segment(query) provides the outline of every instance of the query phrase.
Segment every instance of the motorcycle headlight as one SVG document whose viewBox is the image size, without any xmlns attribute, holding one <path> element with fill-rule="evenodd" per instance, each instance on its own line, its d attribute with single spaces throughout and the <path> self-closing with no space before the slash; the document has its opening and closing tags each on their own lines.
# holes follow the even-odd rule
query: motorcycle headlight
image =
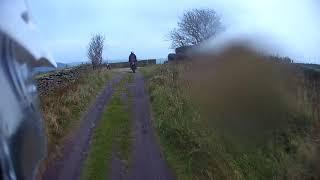
<svg viewBox="0 0 320 180">
<path fill-rule="evenodd" d="M 0 105 L 0 159 L 1 171 L 3 179 L 32 179 L 35 177 L 38 164 L 45 154 L 46 142 L 45 133 L 41 116 L 39 110 L 39 103 L 36 86 L 32 76 L 31 65 L 27 63 L 32 57 L 26 50 L 13 40 L 4 34 L 0 32 L 0 92 L 1 96 Z"/>
</svg>

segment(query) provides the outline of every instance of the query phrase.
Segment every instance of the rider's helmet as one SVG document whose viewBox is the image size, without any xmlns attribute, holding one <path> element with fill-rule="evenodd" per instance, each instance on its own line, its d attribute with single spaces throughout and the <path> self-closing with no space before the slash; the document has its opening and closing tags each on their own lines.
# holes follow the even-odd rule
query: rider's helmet
<svg viewBox="0 0 320 180">
<path fill-rule="evenodd" d="M 44 130 L 38 106 L 39 103 L 37 93 L 37 89 L 32 77 L 32 67 L 49 66 L 55 67 L 56 63 L 42 50 L 40 42 L 36 33 L 35 27 L 32 23 L 28 12 L 27 5 L 25 0 L 0 0 L 0 95 L 1 93 L 0 107 L 0 179 L 34 179 L 36 174 L 37 167 L 40 161 L 45 156 L 46 143 Z"/>
</svg>

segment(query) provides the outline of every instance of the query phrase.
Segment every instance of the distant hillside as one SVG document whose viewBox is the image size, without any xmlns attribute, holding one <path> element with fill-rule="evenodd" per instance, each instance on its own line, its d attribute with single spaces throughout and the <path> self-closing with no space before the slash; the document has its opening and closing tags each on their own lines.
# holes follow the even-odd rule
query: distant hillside
<svg viewBox="0 0 320 180">
<path fill-rule="evenodd" d="M 64 63 L 57 62 L 57 68 L 49 67 L 39 67 L 33 68 L 33 72 L 32 73 L 34 74 L 45 73 L 56 70 L 57 69 L 62 69 L 68 67 L 69 67 L 69 65 Z"/>
<path fill-rule="evenodd" d="M 86 61 L 84 62 L 73 62 L 66 64 L 69 66 L 67 67 L 71 67 L 78 66 L 83 64 L 87 64 L 90 62 Z"/>
<path fill-rule="evenodd" d="M 298 64 L 306 68 L 311 69 L 318 71 L 320 71 L 320 65 L 318 64 L 308 64 L 300 63 Z"/>
<path fill-rule="evenodd" d="M 66 66 L 70 66 L 68 64 L 57 62 L 57 68 L 65 68 Z"/>
</svg>

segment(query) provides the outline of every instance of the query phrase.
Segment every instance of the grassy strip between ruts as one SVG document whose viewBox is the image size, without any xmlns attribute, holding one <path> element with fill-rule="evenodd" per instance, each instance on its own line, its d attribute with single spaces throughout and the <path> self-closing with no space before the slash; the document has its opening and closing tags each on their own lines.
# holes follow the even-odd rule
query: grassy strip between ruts
<svg viewBox="0 0 320 180">
<path fill-rule="evenodd" d="M 120 158 L 122 162 L 126 162 L 126 166 L 129 167 L 129 158 L 131 142 L 131 126 L 129 122 L 129 115 L 130 113 L 129 104 L 126 104 L 125 99 L 128 95 L 127 87 L 127 83 L 131 80 L 131 75 L 128 75 L 119 83 L 115 89 L 115 92 L 109 105 L 104 113 L 101 121 L 98 125 L 94 133 L 92 141 L 91 148 L 83 169 L 82 179 L 88 180 L 103 179 L 108 179 L 111 167 L 110 166 L 112 158 L 113 151 L 115 150 L 119 153 L 115 154 Z"/>
</svg>

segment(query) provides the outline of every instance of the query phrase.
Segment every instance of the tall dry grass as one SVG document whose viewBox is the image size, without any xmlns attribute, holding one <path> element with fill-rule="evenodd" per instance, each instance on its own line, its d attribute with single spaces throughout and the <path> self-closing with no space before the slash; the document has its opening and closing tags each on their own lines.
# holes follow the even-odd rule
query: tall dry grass
<svg viewBox="0 0 320 180">
<path fill-rule="evenodd" d="M 168 160 L 175 170 L 179 179 L 306 179 L 319 178 L 319 137 L 317 132 L 319 121 L 319 88 L 319 80 L 313 75 L 312 81 L 302 69 L 293 64 L 283 63 L 262 55 L 242 46 L 233 46 L 218 54 L 193 57 L 192 61 L 181 64 L 171 64 L 163 66 L 154 70 L 149 82 L 149 89 L 156 118 L 155 124 L 157 128 Z"/>
</svg>

